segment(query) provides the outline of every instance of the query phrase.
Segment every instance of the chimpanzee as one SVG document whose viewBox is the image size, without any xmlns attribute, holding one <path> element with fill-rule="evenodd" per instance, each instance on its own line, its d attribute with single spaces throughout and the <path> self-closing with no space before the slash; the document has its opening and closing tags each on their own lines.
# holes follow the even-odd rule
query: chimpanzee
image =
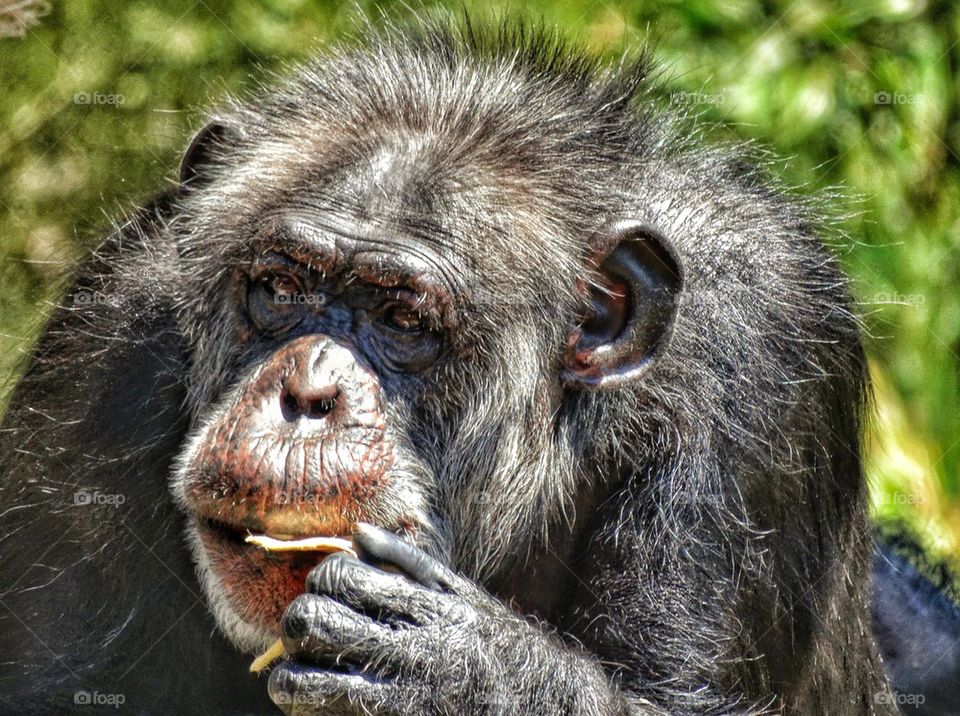
<svg viewBox="0 0 960 716">
<path fill-rule="evenodd" d="M 610 69 L 547 30 L 422 20 L 402 29 L 389 25 L 327 53 L 278 85 L 223 109 L 199 132 L 183 158 L 180 183 L 135 213 L 89 259 L 40 340 L 10 403 L 2 431 L 0 697 L 5 712 L 49 712 L 91 704 L 151 713 L 254 713 L 279 705 L 287 713 L 499 714 L 892 713 L 897 711 L 872 634 L 868 604 L 871 547 L 859 444 L 867 372 L 856 318 L 839 264 L 822 242 L 816 207 L 788 195 L 732 148 L 703 148 L 693 122 L 670 112 L 642 59 Z M 244 541 L 251 533 L 283 538 L 352 536 L 358 554 L 272 553 Z M 248 662 L 280 636 L 286 653 L 266 678 L 248 674 Z"/>
</svg>

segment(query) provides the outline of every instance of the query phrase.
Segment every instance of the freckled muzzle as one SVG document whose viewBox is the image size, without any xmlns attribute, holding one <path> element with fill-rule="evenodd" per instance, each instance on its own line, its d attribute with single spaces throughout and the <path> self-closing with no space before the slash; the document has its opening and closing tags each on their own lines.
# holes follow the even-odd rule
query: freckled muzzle
<svg viewBox="0 0 960 716">
<path fill-rule="evenodd" d="M 193 458 L 185 492 L 189 503 L 201 517 L 258 531 L 291 534 L 326 534 L 340 526 L 349 529 L 360 516 L 358 507 L 373 499 L 385 480 L 394 457 L 387 434 L 377 377 L 350 349 L 324 336 L 307 336 L 290 342 L 264 362 L 207 429 Z"/>
<path fill-rule="evenodd" d="M 304 577 L 317 561 L 315 554 L 271 554 L 242 541 L 248 533 L 266 534 L 280 537 L 349 535 L 358 520 L 371 520 L 377 499 L 386 485 L 395 457 L 394 444 L 388 437 L 377 377 L 349 348 L 321 335 L 294 339 L 264 361 L 218 413 L 216 418 L 203 432 L 183 474 L 182 490 L 188 507 L 195 515 L 199 539 L 212 569 L 226 589 L 235 608 L 245 620 L 275 629 L 284 607 L 303 590 Z"/>
</svg>

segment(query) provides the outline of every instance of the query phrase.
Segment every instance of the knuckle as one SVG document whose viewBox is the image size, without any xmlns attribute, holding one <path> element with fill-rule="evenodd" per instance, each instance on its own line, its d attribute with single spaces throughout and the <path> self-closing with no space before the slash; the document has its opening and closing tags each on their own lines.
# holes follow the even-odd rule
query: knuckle
<svg viewBox="0 0 960 716">
<path fill-rule="evenodd" d="M 317 597 L 310 594 L 304 594 L 297 597 L 286 609 L 281 620 L 281 629 L 283 637 L 287 639 L 300 639 L 312 629 L 317 620 L 319 608 Z"/>
<path fill-rule="evenodd" d="M 271 672 L 268 682 L 268 696 L 284 713 L 291 713 L 295 698 L 299 691 L 299 683 L 292 671 L 281 664 Z"/>
<path fill-rule="evenodd" d="M 281 623 L 281 637 L 287 653 L 293 656 L 311 659 L 335 657 L 346 647 L 357 640 L 359 635 L 366 632 L 349 609 L 330 597 L 306 594 L 297 598 L 288 608 Z"/>
<path fill-rule="evenodd" d="M 348 554 L 338 553 L 327 557 L 309 572 L 306 583 L 307 592 L 315 594 L 337 596 L 350 590 L 356 580 L 356 568 L 359 562 Z"/>
<path fill-rule="evenodd" d="M 287 662 L 277 667 L 271 674 L 268 683 L 268 696 L 286 715 L 313 714 L 318 712 L 329 713 L 325 708 L 332 697 L 325 673 L 314 670 L 306 671 L 300 666 Z"/>
</svg>

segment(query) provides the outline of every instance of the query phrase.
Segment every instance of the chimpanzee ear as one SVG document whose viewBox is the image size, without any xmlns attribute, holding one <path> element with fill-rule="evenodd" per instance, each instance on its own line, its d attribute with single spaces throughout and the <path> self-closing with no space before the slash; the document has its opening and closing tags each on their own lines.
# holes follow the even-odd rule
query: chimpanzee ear
<svg viewBox="0 0 960 716">
<path fill-rule="evenodd" d="M 197 188 L 209 180 L 211 171 L 218 162 L 219 155 L 223 150 L 239 141 L 241 134 L 237 128 L 222 120 L 211 120 L 194 137 L 181 160 L 179 175 L 181 189 L 186 191 Z"/>
<path fill-rule="evenodd" d="M 577 326 L 571 331 L 564 359 L 563 378 L 566 384 L 575 387 L 616 387 L 627 383 L 638 377 L 652 361 L 670 336 L 682 282 L 681 270 L 672 247 L 660 232 L 641 222 L 630 220 L 619 220 L 605 225 L 591 238 L 592 262 L 596 268 L 589 290 L 589 300 Z"/>
</svg>

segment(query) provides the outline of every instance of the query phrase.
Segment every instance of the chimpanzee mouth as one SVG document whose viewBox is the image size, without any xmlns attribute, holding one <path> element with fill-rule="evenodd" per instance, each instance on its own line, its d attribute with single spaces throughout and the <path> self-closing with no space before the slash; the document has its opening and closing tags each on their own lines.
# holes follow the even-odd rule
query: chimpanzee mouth
<svg viewBox="0 0 960 716">
<path fill-rule="evenodd" d="M 248 528 L 208 518 L 200 518 L 200 523 L 203 529 L 216 534 L 222 539 L 240 545 L 244 543 L 247 535 L 252 534 Z"/>
<path fill-rule="evenodd" d="M 275 635 L 279 634 L 280 619 L 285 609 L 296 597 L 304 592 L 307 574 L 328 555 L 319 552 L 269 551 L 245 541 L 253 531 L 248 527 L 197 516 L 197 530 L 210 570 L 229 599 L 232 608 L 245 622 L 255 625 Z M 320 534 L 296 535 L 268 533 L 271 537 L 282 539 L 325 536 Z"/>
</svg>

